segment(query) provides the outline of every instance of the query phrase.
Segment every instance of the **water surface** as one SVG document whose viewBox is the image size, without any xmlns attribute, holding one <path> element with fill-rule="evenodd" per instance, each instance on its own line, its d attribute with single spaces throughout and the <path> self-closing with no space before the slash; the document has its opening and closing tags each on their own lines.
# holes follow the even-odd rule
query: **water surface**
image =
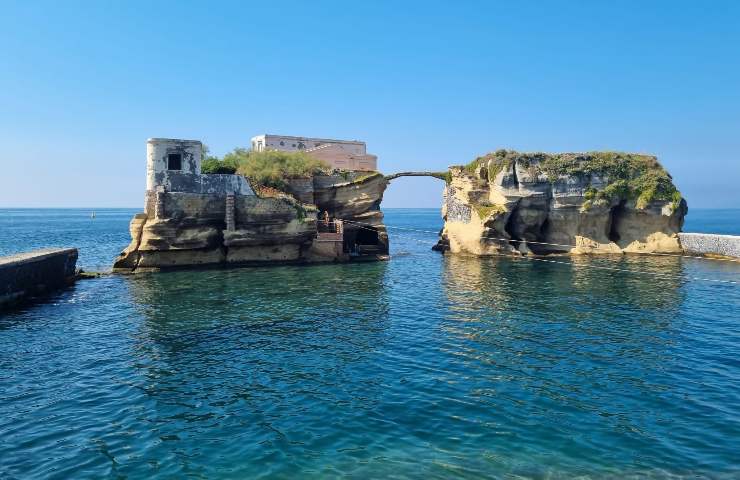
<svg viewBox="0 0 740 480">
<path fill-rule="evenodd" d="M 681 477 L 734 478 L 740 475 L 740 285 L 702 280 L 740 280 L 740 264 L 666 257 L 561 258 L 555 263 L 510 259 L 443 256 L 429 250 L 441 225 L 437 210 L 389 210 L 386 217 L 390 230 L 393 259 L 384 263 L 215 270 L 109 277 L 82 282 L 35 305 L 0 317 L 0 478 L 328 478 L 568 478 Z M 92 221 L 87 210 L 0 211 L 0 253 L 52 244 L 81 246 L 80 264 L 91 269 L 109 266 L 113 256 L 128 243 L 127 224 L 134 210 L 100 210 Z"/>
</svg>

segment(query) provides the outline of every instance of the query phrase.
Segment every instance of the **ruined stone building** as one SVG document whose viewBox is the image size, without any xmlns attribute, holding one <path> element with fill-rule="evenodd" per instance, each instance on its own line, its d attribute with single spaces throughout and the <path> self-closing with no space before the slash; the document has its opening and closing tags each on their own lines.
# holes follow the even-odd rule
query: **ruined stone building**
<svg viewBox="0 0 740 480">
<path fill-rule="evenodd" d="M 286 151 L 303 151 L 316 158 L 325 162 L 333 169 L 353 171 L 377 171 L 377 156 L 366 153 L 366 142 L 315 138 L 264 134 L 251 138 L 251 144 L 252 150 L 257 151 L 273 150 Z"/>
</svg>

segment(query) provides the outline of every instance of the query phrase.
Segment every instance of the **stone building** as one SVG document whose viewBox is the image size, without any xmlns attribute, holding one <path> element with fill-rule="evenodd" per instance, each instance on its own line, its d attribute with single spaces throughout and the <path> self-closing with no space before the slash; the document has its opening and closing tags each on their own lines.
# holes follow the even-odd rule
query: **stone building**
<svg viewBox="0 0 740 480">
<path fill-rule="evenodd" d="M 215 174 L 201 175 L 202 142 L 195 140 L 169 139 L 162 138 L 149 138 L 147 142 L 147 207 L 149 207 L 156 191 L 165 192 L 190 193 L 224 195 L 230 194 L 241 195 L 255 195 L 248 182 L 244 177 L 237 175 Z"/>
<path fill-rule="evenodd" d="M 252 150 L 257 151 L 273 150 L 288 151 L 304 151 L 312 156 L 325 162 L 333 169 L 352 171 L 377 171 L 377 156 L 366 153 L 366 142 L 329 139 L 264 134 L 251 138 Z"/>
</svg>

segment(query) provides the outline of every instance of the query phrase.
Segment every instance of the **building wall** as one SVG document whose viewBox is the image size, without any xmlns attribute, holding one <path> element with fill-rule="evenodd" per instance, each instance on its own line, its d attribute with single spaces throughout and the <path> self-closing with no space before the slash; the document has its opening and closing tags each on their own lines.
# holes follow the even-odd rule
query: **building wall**
<svg viewBox="0 0 740 480">
<path fill-rule="evenodd" d="M 163 189 L 168 192 L 174 192 L 216 195 L 225 195 L 231 193 L 238 195 L 255 195 L 246 178 L 240 175 L 218 174 L 201 175 L 201 165 L 202 143 L 196 140 L 191 140 L 152 138 L 147 141 L 147 192 L 152 192 L 158 189 Z M 168 169 L 168 160 L 171 155 L 179 155 L 181 168 L 177 170 Z"/>
<path fill-rule="evenodd" d="M 165 191 L 172 192 L 194 193 L 201 194 L 214 194 L 225 195 L 231 193 L 238 195 L 255 195 L 247 179 L 241 175 L 227 174 L 192 174 L 175 171 L 163 171 L 155 174 L 155 186 L 159 186 L 164 187 Z"/>
<path fill-rule="evenodd" d="M 198 175 L 201 171 L 202 142 L 195 140 L 169 139 L 161 138 L 151 138 L 147 140 L 147 190 L 153 190 L 157 186 L 162 184 L 158 182 L 157 176 L 163 172 L 168 172 L 168 156 L 171 154 L 179 154 L 181 157 L 181 164 L 182 168 L 178 172 L 182 174 L 193 174 Z"/>
<path fill-rule="evenodd" d="M 356 171 L 377 171 L 377 157 L 373 155 L 363 154 L 350 154 L 344 149 L 342 145 L 332 145 L 307 151 L 308 154 L 323 161 L 334 169 Z"/>
<path fill-rule="evenodd" d="M 366 147 L 365 142 L 330 139 L 263 134 L 252 138 L 252 149 L 256 151 L 272 150 L 291 151 L 306 150 L 322 146 L 328 144 L 338 144 L 343 145 L 348 153 L 354 155 L 362 155 L 366 153 Z"/>
<path fill-rule="evenodd" d="M 252 149 L 256 151 L 274 150 L 285 151 L 304 151 L 308 154 L 325 162 L 332 168 L 342 170 L 377 171 L 377 157 L 366 153 L 366 147 L 365 142 L 302 137 L 285 136 L 265 134 L 252 138 Z"/>
</svg>

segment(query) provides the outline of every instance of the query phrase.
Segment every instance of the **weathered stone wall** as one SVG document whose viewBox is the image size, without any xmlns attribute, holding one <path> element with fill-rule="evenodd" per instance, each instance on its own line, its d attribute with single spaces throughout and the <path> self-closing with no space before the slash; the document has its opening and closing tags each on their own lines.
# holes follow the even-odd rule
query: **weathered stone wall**
<svg viewBox="0 0 740 480">
<path fill-rule="evenodd" d="M 77 249 L 46 249 L 5 257 L 0 257 L 0 308 L 6 307 L 26 297 L 60 288 L 73 281 L 75 276 L 75 269 L 78 253 Z"/>
<path fill-rule="evenodd" d="M 196 174 L 165 170 L 157 173 L 155 176 L 155 185 L 163 187 L 168 192 L 175 192 L 205 194 L 216 195 L 225 195 L 229 193 L 233 193 L 237 195 L 255 195 L 246 178 L 241 175 L 231 174 Z"/>
<path fill-rule="evenodd" d="M 740 258 L 740 236 L 697 233 L 678 233 L 681 246 L 686 253 L 694 255 L 717 255 Z"/>
<path fill-rule="evenodd" d="M 116 259 L 113 267 L 115 272 L 138 272 L 201 265 L 253 264 L 279 262 L 306 262 L 347 261 L 351 258 L 348 252 L 358 243 L 358 229 L 371 225 L 377 233 L 376 255 L 386 255 L 388 250 L 388 241 L 379 206 L 387 183 L 384 176 L 379 174 L 359 174 L 355 172 L 346 175 L 323 175 L 295 182 L 295 188 L 307 193 L 312 191 L 317 194 L 312 203 L 329 212 L 330 216 L 348 220 L 347 237 L 328 248 L 317 244 L 317 206 L 298 201 L 288 193 L 264 198 L 253 195 L 232 195 L 153 191 L 147 192 L 145 213 L 139 214 L 130 223 L 131 243 Z M 233 217 L 227 214 L 227 197 L 233 200 Z"/>
<path fill-rule="evenodd" d="M 183 193 L 164 193 L 164 207 L 165 217 L 169 218 L 182 217 L 196 217 L 203 220 L 214 221 L 225 221 L 225 207 L 226 195 Z"/>
<path fill-rule="evenodd" d="M 147 191 L 152 192 L 164 189 L 167 192 L 195 193 L 199 194 L 224 195 L 231 193 L 238 195 L 255 195 L 247 179 L 240 175 L 218 174 L 201 175 L 202 143 L 196 140 L 191 140 L 152 138 L 147 141 Z M 172 169 L 167 158 L 172 155 L 177 155 L 180 159 L 180 169 Z"/>
<path fill-rule="evenodd" d="M 177 172 L 185 174 L 197 175 L 201 173 L 201 165 L 202 145 L 200 141 L 193 140 L 156 138 L 151 138 L 147 140 L 147 190 L 154 190 L 158 185 L 163 185 L 162 181 L 161 174 L 168 171 L 168 155 L 173 154 L 181 155 L 181 169 Z"/>
</svg>

